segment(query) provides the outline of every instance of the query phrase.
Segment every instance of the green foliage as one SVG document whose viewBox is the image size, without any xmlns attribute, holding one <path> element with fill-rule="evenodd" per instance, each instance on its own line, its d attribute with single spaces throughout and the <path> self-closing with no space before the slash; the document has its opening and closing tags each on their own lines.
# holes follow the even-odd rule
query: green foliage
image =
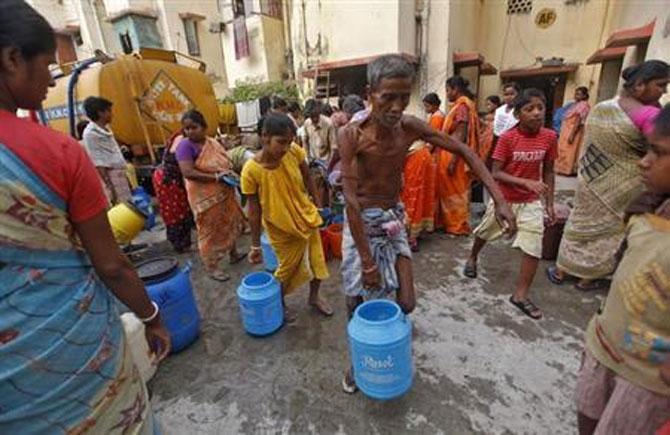
<svg viewBox="0 0 670 435">
<path fill-rule="evenodd" d="M 287 83 L 279 81 L 267 82 L 262 82 L 257 79 L 236 80 L 235 86 L 231 91 L 230 95 L 224 98 L 222 102 L 231 102 L 233 103 L 254 100 L 266 96 L 270 97 L 277 96 L 281 97 L 287 100 L 299 100 L 298 90 L 295 83 Z"/>
</svg>

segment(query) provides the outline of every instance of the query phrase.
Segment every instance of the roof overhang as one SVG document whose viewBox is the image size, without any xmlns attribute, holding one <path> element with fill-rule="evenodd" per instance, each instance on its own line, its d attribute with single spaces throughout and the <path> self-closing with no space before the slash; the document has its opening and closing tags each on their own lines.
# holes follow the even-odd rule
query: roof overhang
<svg viewBox="0 0 670 435">
<path fill-rule="evenodd" d="M 611 34 L 604 47 L 626 47 L 631 45 L 635 45 L 647 43 L 652 38 L 656 20 L 654 20 L 643 26 L 635 28 L 625 29 L 618 30 Z"/>
<path fill-rule="evenodd" d="M 601 63 L 607 61 L 613 60 L 620 59 L 624 57 L 627 49 L 627 47 L 608 47 L 597 50 L 589 57 L 586 62 L 587 65 L 591 65 Z"/>
<path fill-rule="evenodd" d="M 499 73 L 502 80 L 509 80 L 529 77 L 551 75 L 556 75 L 573 73 L 578 69 L 579 65 L 578 63 L 570 63 L 561 65 L 531 68 L 513 69 L 504 70 Z"/>
<path fill-rule="evenodd" d="M 341 69 L 366 65 L 382 55 L 376 55 L 374 56 L 369 56 L 365 57 L 348 59 L 344 60 L 327 62 L 323 62 L 311 67 L 307 70 L 302 72 L 302 78 L 315 78 L 317 72 L 326 72 Z M 412 64 L 417 65 L 419 61 L 415 55 L 404 53 L 398 53 L 404 58 Z"/>
</svg>

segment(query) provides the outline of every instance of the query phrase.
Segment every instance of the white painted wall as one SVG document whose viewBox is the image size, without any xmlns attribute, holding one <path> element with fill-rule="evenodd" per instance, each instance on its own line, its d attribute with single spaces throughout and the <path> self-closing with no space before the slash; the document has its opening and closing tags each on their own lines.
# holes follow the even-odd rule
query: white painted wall
<svg viewBox="0 0 670 435">
<path fill-rule="evenodd" d="M 159 24 L 166 48 L 189 55 L 186 40 L 183 22 L 179 14 L 188 12 L 206 17 L 205 19 L 196 22 L 200 47 L 200 55 L 194 57 L 207 64 L 207 73 L 212 81 L 217 96 L 222 96 L 227 91 L 228 85 L 224 59 L 219 33 L 213 33 L 209 32 L 210 23 L 222 21 L 215 0 L 204 0 L 179 1 L 171 0 L 156 0 L 156 8 L 159 12 Z"/>
</svg>

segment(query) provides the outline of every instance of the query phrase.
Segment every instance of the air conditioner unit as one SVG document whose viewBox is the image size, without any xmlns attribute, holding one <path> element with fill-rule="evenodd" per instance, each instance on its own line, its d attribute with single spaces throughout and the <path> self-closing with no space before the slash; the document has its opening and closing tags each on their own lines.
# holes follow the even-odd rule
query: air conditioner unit
<svg viewBox="0 0 670 435">
<path fill-rule="evenodd" d="M 221 33 L 225 31 L 225 23 L 221 21 L 216 21 L 214 22 L 210 22 L 209 25 L 209 32 L 212 33 Z"/>
</svg>

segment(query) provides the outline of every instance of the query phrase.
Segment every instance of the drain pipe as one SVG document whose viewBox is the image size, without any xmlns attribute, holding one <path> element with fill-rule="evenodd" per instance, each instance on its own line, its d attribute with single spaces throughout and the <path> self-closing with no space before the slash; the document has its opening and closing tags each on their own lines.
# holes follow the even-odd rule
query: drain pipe
<svg viewBox="0 0 670 435">
<path fill-rule="evenodd" d="M 83 61 L 74 68 L 69 80 L 67 92 L 68 108 L 69 132 L 72 137 L 76 138 L 76 127 L 75 123 L 76 115 L 76 110 L 74 96 L 74 89 L 77 83 L 78 78 L 82 71 L 86 69 L 91 65 L 99 61 L 98 57 L 94 57 Z"/>
</svg>

